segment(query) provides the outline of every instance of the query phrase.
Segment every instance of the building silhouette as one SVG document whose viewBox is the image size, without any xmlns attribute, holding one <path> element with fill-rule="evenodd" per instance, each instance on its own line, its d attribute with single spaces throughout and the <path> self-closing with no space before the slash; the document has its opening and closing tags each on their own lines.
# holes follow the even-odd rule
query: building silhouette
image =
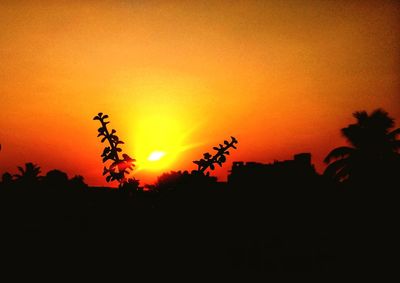
<svg viewBox="0 0 400 283">
<path fill-rule="evenodd" d="M 308 181 L 318 176 L 315 170 L 315 168 L 311 161 L 311 153 L 298 153 L 300 154 L 295 154 L 293 160 L 276 161 L 267 164 L 256 162 L 241 162 L 243 161 L 234 162 L 228 176 L 228 183 L 232 186 L 244 186 L 249 187 L 249 185 L 257 186 L 261 184 L 280 185 L 286 185 L 293 183 Z"/>
</svg>

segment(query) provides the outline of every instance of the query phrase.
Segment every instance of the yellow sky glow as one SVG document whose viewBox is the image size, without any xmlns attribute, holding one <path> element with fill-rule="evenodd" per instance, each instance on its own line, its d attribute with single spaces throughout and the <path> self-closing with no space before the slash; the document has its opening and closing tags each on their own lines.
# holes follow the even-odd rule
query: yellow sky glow
<svg viewBox="0 0 400 283">
<path fill-rule="evenodd" d="M 105 185 L 100 155 L 103 146 L 96 137 L 97 124 L 91 118 L 99 112 L 109 113 L 112 126 L 124 142 L 123 150 L 138 161 L 133 175 L 144 182 L 153 182 L 161 172 L 172 170 L 195 170 L 192 161 L 201 158 L 203 153 L 232 135 L 239 139 L 238 150 L 233 152 L 225 166 L 214 173 L 223 181 L 233 160 L 270 162 L 276 159 L 287 159 L 297 152 L 310 151 L 319 171 L 323 168 L 322 159 L 331 148 L 344 144 L 339 130 L 352 121 L 351 113 L 357 110 L 372 110 L 380 106 L 400 121 L 400 25 L 400 5 L 398 1 L 1 1 L 0 6 L 0 144 L 0 172 L 16 173 L 16 166 L 30 161 L 40 164 L 44 173 L 57 167 L 71 175 L 82 174 L 90 185 Z M 160 160 L 151 162 L 147 159 L 153 151 L 166 152 Z"/>
</svg>

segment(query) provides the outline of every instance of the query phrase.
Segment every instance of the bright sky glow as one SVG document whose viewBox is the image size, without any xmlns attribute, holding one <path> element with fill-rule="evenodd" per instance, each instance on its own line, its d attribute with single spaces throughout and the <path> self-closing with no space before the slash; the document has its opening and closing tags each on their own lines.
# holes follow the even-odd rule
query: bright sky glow
<svg viewBox="0 0 400 283">
<path fill-rule="evenodd" d="M 153 183 L 162 172 L 196 169 L 194 162 L 231 135 L 238 138 L 239 145 L 222 168 L 217 168 L 211 174 L 225 181 L 233 161 L 249 161 L 270 162 L 292 158 L 294 153 L 311 152 L 318 172 L 322 172 L 326 165 L 322 161 L 330 149 L 346 144 L 339 130 L 353 121 L 352 112 L 359 110 L 372 111 L 380 106 L 396 119 L 397 128 L 400 120 L 400 2 L 391 0 L 337 1 L 208 1 L 12 1 L 2 0 L 0 4 L 0 144 L 0 175 L 5 172 L 17 174 L 17 167 L 31 161 L 41 166 L 43 173 L 55 168 L 67 172 L 69 176 L 83 175 L 89 185 L 109 185 L 102 174 L 103 165 L 100 156 L 104 146 L 96 136 L 99 125 L 91 118 L 99 112 L 109 114 L 110 125 L 124 142 L 123 151 L 138 161 L 131 174 L 143 183 Z M 154 151 L 166 153 L 153 155 Z"/>
</svg>

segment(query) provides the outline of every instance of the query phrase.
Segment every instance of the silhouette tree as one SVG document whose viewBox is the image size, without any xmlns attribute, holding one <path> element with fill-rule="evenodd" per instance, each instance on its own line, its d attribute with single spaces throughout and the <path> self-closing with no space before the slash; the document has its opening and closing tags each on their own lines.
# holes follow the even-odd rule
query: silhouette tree
<svg viewBox="0 0 400 283">
<path fill-rule="evenodd" d="M 157 177 L 157 181 L 155 185 L 155 188 L 159 191 L 167 191 L 175 188 L 181 185 L 184 178 L 190 174 L 186 171 L 182 172 L 183 171 L 172 171 L 168 173 L 166 173 L 166 172 L 161 175 Z"/>
<path fill-rule="evenodd" d="M 84 177 L 80 175 L 75 175 L 77 176 L 72 177 L 69 181 L 70 186 L 75 189 L 84 189 L 88 187 L 88 186 L 84 181 Z"/>
<path fill-rule="evenodd" d="M 397 138 L 400 133 L 400 128 L 393 130 L 394 126 L 394 119 L 387 114 L 383 109 L 378 109 L 369 114 L 365 111 L 360 111 L 353 114 L 357 122 L 340 130 L 351 146 L 342 146 L 334 149 L 328 154 L 324 160 L 328 165 L 323 174 L 339 181 L 352 180 L 354 181 L 365 180 L 373 177 L 379 179 L 386 173 L 390 172 L 399 162 L 399 157 L 400 142 Z"/>
<path fill-rule="evenodd" d="M 129 170 L 133 170 L 134 166 L 135 159 L 133 159 L 124 153 L 120 158 L 119 153 L 123 151 L 119 146 L 125 143 L 115 134 L 117 130 L 112 129 L 110 133 L 107 127 L 108 121 L 105 121 L 109 116 L 100 112 L 99 114 L 92 119 L 95 120 L 100 120 L 101 126 L 98 130 L 98 137 L 102 137 L 101 141 L 102 143 L 107 140 L 110 146 L 105 147 L 101 155 L 103 163 L 105 163 L 109 160 L 113 161 L 108 167 L 104 166 L 103 175 L 107 175 L 105 180 L 108 182 L 116 180 L 120 183 L 120 187 L 124 183 L 128 181 L 125 175 L 129 174 Z"/>
<path fill-rule="evenodd" d="M 218 164 L 221 168 L 223 164 L 226 160 L 226 155 L 228 155 L 231 153 L 227 150 L 231 148 L 237 149 L 236 148 L 235 144 L 239 143 L 238 142 L 235 137 L 234 138 L 232 135 L 230 143 L 226 140 L 224 141 L 224 145 L 220 144 L 219 143 L 219 147 L 213 147 L 213 148 L 216 152 L 213 156 L 209 153 L 207 152 L 203 154 L 203 158 L 192 162 L 198 165 L 197 173 L 203 173 L 209 168 L 212 170 L 216 169 L 214 164 Z"/>
<path fill-rule="evenodd" d="M 217 182 L 217 178 L 208 175 L 200 174 L 196 171 L 190 173 L 187 171 L 172 171 L 168 173 L 164 173 L 158 177 L 155 185 L 155 189 L 159 192 L 163 192 L 170 191 L 176 189 L 192 189 L 196 187 L 201 187 L 204 189 L 208 186 L 212 186 Z"/>
<path fill-rule="evenodd" d="M 46 176 L 43 178 L 43 182 L 48 186 L 59 187 L 63 187 L 63 188 L 68 186 L 68 176 L 66 173 L 56 169 L 55 169 L 47 172 Z"/>
<path fill-rule="evenodd" d="M 17 167 L 20 174 L 16 174 L 13 176 L 17 179 L 15 180 L 29 184 L 36 183 L 43 177 L 40 176 L 41 170 L 39 166 L 30 162 L 25 164 L 25 168 L 24 168 L 20 166 Z"/>
</svg>

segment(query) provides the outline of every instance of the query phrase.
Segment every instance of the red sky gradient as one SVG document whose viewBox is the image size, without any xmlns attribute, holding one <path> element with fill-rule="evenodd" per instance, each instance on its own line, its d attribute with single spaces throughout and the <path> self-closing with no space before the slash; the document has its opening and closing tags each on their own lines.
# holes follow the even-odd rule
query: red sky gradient
<svg viewBox="0 0 400 283">
<path fill-rule="evenodd" d="M 91 119 L 100 111 L 109 114 L 111 125 L 125 143 L 123 150 L 138 160 L 138 171 L 133 174 L 144 182 L 151 182 L 164 171 L 196 168 L 192 161 L 201 158 L 203 153 L 233 134 L 239 141 L 238 150 L 233 152 L 224 168 L 214 172 L 223 181 L 233 161 L 252 161 L 269 162 L 291 158 L 294 153 L 311 152 L 319 173 L 323 170 L 322 159 L 332 148 L 346 143 L 338 130 L 354 121 L 351 115 L 356 110 L 371 110 L 380 107 L 388 111 L 400 127 L 400 3 L 396 1 L 0 1 L 0 144 L 0 172 L 16 173 L 16 167 L 30 161 L 41 165 L 43 173 L 55 168 L 65 171 L 71 176 L 81 174 L 90 185 L 105 185 L 100 155 L 103 147 L 96 135 L 99 124 Z M 155 150 L 167 152 L 159 162 L 146 162 L 149 153 Z"/>
</svg>

